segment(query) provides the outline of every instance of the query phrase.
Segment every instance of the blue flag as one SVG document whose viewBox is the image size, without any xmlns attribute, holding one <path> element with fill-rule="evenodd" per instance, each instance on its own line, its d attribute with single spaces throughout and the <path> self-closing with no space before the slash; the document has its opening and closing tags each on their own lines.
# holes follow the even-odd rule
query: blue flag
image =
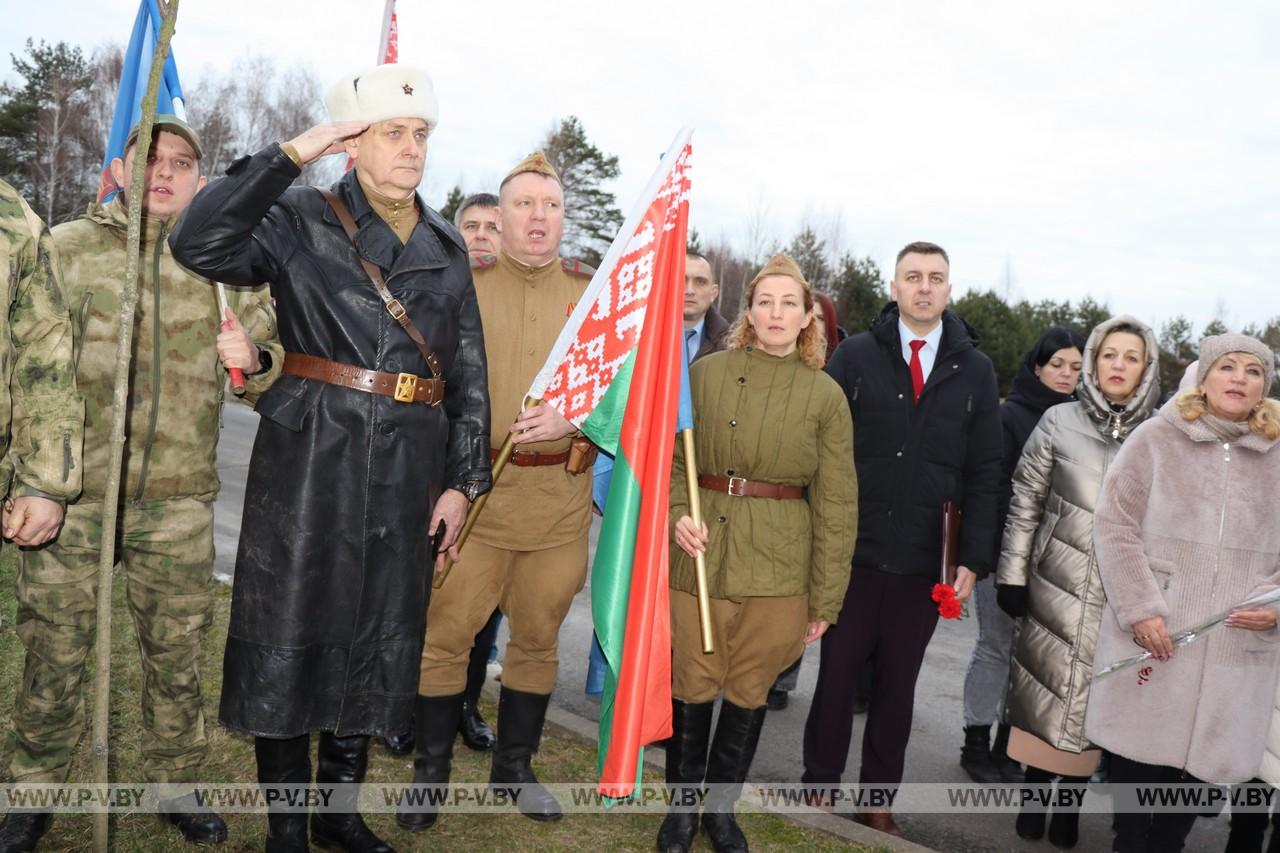
<svg viewBox="0 0 1280 853">
<path fill-rule="evenodd" d="M 141 117 L 143 99 L 145 95 L 151 63 L 163 18 L 156 0 L 141 0 L 123 63 L 120 87 L 117 94 L 111 130 L 107 140 L 98 197 L 100 203 L 112 197 L 119 189 L 110 173 L 110 165 L 113 159 L 123 157 L 125 142 L 129 132 Z M 183 95 L 173 54 L 171 49 L 164 66 L 157 99 L 157 114 L 172 114 L 185 121 Z"/>
</svg>

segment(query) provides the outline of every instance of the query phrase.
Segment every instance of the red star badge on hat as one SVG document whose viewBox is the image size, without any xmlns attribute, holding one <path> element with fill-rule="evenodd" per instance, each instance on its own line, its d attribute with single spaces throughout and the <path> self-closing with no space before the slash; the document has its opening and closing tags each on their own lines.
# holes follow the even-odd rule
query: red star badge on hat
<svg viewBox="0 0 1280 853">
<path fill-rule="evenodd" d="M 414 90 L 412 86 L 406 83 L 402 87 L 404 94 L 412 96 Z"/>
</svg>

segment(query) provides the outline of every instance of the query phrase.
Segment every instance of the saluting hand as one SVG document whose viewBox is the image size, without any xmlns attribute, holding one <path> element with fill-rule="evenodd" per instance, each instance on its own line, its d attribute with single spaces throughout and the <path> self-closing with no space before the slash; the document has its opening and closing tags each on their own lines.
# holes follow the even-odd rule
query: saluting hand
<svg viewBox="0 0 1280 853">
<path fill-rule="evenodd" d="M 224 314 L 229 327 L 217 336 L 216 347 L 219 358 L 223 366 L 228 369 L 239 368 L 247 374 L 260 372 L 261 366 L 258 349 L 246 330 L 242 327 L 232 309 L 229 306 Z"/>
<path fill-rule="evenodd" d="M 304 165 L 328 155 L 343 152 L 345 140 L 360 135 L 368 128 L 369 123 L 360 121 L 343 121 L 317 125 L 304 132 L 290 141 Z"/>
<path fill-rule="evenodd" d="M 674 542 L 692 558 L 696 559 L 699 554 L 705 551 L 709 541 L 709 532 L 704 522 L 701 526 L 695 525 L 691 517 L 687 515 L 681 517 L 676 523 L 674 529 Z"/>
</svg>

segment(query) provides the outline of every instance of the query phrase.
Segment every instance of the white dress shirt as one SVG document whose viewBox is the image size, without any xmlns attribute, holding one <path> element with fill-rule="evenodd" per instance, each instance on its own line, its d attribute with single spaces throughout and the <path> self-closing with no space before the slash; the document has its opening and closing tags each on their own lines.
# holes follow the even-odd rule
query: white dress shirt
<svg viewBox="0 0 1280 853">
<path fill-rule="evenodd" d="M 898 323 L 902 353 L 905 362 L 909 365 L 911 360 L 912 351 L 910 345 L 910 341 L 923 339 L 926 343 L 920 348 L 919 355 L 923 375 L 926 383 L 936 360 L 938 354 L 942 332 L 941 319 L 930 332 L 921 337 L 912 332 L 900 318 Z"/>
</svg>

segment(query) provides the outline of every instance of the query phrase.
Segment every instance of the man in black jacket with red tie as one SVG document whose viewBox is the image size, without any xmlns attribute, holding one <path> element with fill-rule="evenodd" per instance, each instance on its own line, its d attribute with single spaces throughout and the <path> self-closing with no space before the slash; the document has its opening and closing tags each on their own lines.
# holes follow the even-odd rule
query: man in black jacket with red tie
<svg viewBox="0 0 1280 853">
<path fill-rule="evenodd" d="M 918 674 L 939 614 L 930 592 L 940 577 L 943 503 L 953 501 L 963 513 L 955 589 L 958 600 L 967 600 L 976 579 L 993 570 L 997 539 L 997 505 L 1002 451 L 996 380 L 991 360 L 976 349 L 976 333 L 947 308 L 950 297 L 949 260 L 941 246 L 920 242 L 907 245 L 897 257 L 891 289 L 892 298 L 870 331 L 850 337 L 838 347 L 826 369 L 847 394 L 855 426 L 855 458 L 859 483 L 859 528 L 850 584 L 839 619 L 822 639 L 820 671 L 804 737 L 805 783 L 839 784 L 850 742 L 855 688 L 864 666 L 875 666 L 874 687 L 863 740 L 860 781 L 864 788 L 883 788 L 889 797 L 902 779 Z M 858 819 L 878 830 L 900 835 L 886 799 L 883 808 L 863 810 Z"/>
</svg>

